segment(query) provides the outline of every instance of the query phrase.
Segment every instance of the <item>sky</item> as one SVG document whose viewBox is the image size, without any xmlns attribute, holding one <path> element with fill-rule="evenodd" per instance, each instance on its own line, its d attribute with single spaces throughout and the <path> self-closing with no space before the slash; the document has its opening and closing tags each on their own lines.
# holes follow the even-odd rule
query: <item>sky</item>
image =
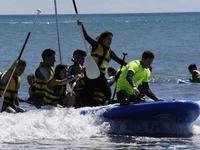
<svg viewBox="0 0 200 150">
<path fill-rule="evenodd" d="M 199 12 L 200 10 L 200 0 L 76 0 L 77 7 L 80 14 L 86 14 L 109 13 L 143 13 L 164 12 Z M 44 15 L 45 14 L 54 14 L 54 0 L 0 0 L 0 14 L 34 14 L 36 10 L 37 9 L 41 9 Z M 55 0 L 57 1 L 57 5 L 58 13 L 61 14 L 73 14 L 74 12 L 72 1 L 73 0 Z"/>
</svg>

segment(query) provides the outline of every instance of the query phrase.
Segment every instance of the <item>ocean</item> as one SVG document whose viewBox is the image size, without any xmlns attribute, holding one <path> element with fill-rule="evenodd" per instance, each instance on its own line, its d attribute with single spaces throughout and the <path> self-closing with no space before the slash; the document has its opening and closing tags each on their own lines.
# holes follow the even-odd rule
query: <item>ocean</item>
<svg viewBox="0 0 200 150">
<path fill-rule="evenodd" d="M 81 15 L 80 17 L 88 33 L 91 37 L 95 38 L 103 31 L 111 31 L 113 34 L 112 48 L 119 57 L 123 57 L 122 52 L 129 53 L 125 60 L 128 62 L 135 59 L 140 59 L 144 50 L 150 50 L 154 52 L 155 58 L 152 66 L 153 68 L 152 79 L 150 86 L 153 92 L 159 97 L 165 100 L 169 99 L 178 100 L 200 101 L 199 84 L 178 84 L 176 80 L 181 79 L 187 80 L 191 77 L 187 68 L 189 64 L 194 63 L 200 68 L 200 13 L 151 13 L 147 14 L 111 14 Z M 80 109 L 68 108 L 64 109 L 55 108 L 50 110 L 32 110 L 22 114 L 14 114 L 0 113 L 0 149 L 83 149 L 179 149 L 200 149 L 200 120 L 195 121 L 193 128 L 193 136 L 184 138 L 166 137 L 161 138 L 129 135 L 113 134 L 109 134 L 109 124 L 105 122 L 97 115 L 90 115 L 86 116 L 80 115 Z M 53 15 L 40 15 L 22 56 L 22 59 L 26 60 L 27 64 L 26 70 L 22 76 L 22 85 L 19 92 L 20 97 L 26 99 L 28 96 L 28 90 L 29 86 L 26 80 L 27 75 L 33 73 L 41 60 L 41 52 L 46 48 L 53 48 L 56 52 L 56 64 L 60 64 L 57 40 L 55 18 Z M 28 33 L 32 29 L 34 16 L 30 15 L 0 15 L 0 72 L 5 71 L 17 58 Z M 60 38 L 62 62 L 68 65 L 72 64 L 71 60 L 73 51 L 77 49 L 85 49 L 81 35 L 76 23 L 76 15 L 59 15 L 58 19 L 59 21 Z M 108 64 L 118 69 L 120 65 L 112 61 Z"/>
</svg>

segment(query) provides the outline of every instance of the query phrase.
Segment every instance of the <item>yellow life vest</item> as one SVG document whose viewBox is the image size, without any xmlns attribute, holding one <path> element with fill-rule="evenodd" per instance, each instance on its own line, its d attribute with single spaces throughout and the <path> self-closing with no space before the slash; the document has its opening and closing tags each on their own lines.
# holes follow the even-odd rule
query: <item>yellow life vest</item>
<svg viewBox="0 0 200 150">
<path fill-rule="evenodd" d="M 62 97 L 63 96 L 65 95 L 66 87 L 67 86 L 63 85 L 61 86 L 56 86 L 55 88 L 51 89 L 47 87 L 46 93 L 44 99 L 44 104 L 58 104 L 60 100 Z"/>
<path fill-rule="evenodd" d="M 9 85 L 4 96 L 5 100 L 5 102 L 12 102 L 17 99 L 18 95 L 18 91 L 20 87 L 21 81 L 21 79 L 18 75 L 15 79 L 15 77 L 12 77 Z M 5 88 L 6 84 L 4 85 L 0 84 L 0 96 L 2 96 Z M 2 75 L 2 76 L 6 74 L 5 73 L 3 74 Z"/>
<path fill-rule="evenodd" d="M 98 103 L 102 105 L 104 103 L 105 99 L 105 97 L 103 96 L 105 96 L 101 89 L 98 88 L 94 88 L 93 95 L 93 100 L 98 101 L 96 102 L 100 102 Z"/>
<path fill-rule="evenodd" d="M 107 51 L 104 50 L 102 45 L 100 44 L 99 43 L 97 49 L 91 52 L 91 55 L 97 64 L 100 70 L 100 71 L 104 72 L 111 58 L 110 57 L 111 50 L 109 49 L 105 50 Z"/>
<path fill-rule="evenodd" d="M 79 79 L 77 82 L 76 80 L 76 84 L 74 88 L 75 93 L 79 91 L 81 91 L 85 89 L 85 78 L 83 78 Z"/>
<path fill-rule="evenodd" d="M 30 97 L 32 96 L 30 95 L 37 94 L 41 94 L 45 96 L 47 91 L 47 82 L 49 81 L 38 79 L 36 76 L 36 79 L 32 85 L 31 86 L 29 90 Z M 43 67 L 45 66 L 41 64 L 40 65 L 37 69 L 40 69 L 38 68 L 42 67 L 46 68 L 49 74 L 49 79 L 53 78 L 54 74 L 54 71 L 52 67 L 50 68 Z"/>
</svg>

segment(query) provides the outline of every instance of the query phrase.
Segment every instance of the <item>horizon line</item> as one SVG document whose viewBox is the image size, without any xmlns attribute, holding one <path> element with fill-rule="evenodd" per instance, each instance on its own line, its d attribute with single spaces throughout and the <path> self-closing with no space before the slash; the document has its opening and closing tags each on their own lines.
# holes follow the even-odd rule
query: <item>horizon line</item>
<svg viewBox="0 0 200 150">
<path fill-rule="evenodd" d="M 163 14 L 178 13 L 176 14 L 181 13 L 200 13 L 200 11 L 175 11 L 163 12 L 159 11 L 157 12 L 127 12 L 111 13 L 81 13 L 78 15 L 113 15 L 117 14 L 115 15 L 120 14 Z M 8 14 L 0 14 L 1 16 L 4 15 L 36 15 L 34 14 L 30 14 L 18 13 L 20 14 L 16 13 L 18 14 L 6 13 Z M 60 13 L 57 15 L 77 15 L 74 13 Z M 46 13 L 42 14 L 42 13 L 39 15 L 56 15 L 53 13 Z"/>
</svg>

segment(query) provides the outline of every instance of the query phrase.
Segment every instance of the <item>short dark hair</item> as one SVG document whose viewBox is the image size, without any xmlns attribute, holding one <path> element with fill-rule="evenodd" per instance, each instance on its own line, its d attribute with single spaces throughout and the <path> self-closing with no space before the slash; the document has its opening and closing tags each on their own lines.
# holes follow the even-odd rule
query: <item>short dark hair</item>
<svg viewBox="0 0 200 150">
<path fill-rule="evenodd" d="M 26 61 L 22 60 L 19 60 L 18 62 L 18 66 L 26 66 Z"/>
<path fill-rule="evenodd" d="M 42 55 L 43 60 L 46 58 L 50 57 L 51 55 L 55 55 L 56 52 L 52 49 L 48 48 L 49 49 L 46 49 L 43 51 L 41 57 Z"/>
<path fill-rule="evenodd" d="M 83 50 L 78 49 L 74 51 L 73 54 L 73 58 L 78 57 L 76 56 L 81 56 L 85 57 L 86 56 L 86 52 Z"/>
<path fill-rule="evenodd" d="M 153 52 L 149 51 L 151 50 L 147 50 L 143 52 L 142 57 L 144 59 L 150 58 L 154 59 L 155 56 L 154 56 Z"/>
<path fill-rule="evenodd" d="M 99 43 L 102 43 L 104 38 L 110 35 L 113 36 L 112 32 L 106 31 L 104 31 L 104 32 L 100 34 L 97 38 Z"/>
<path fill-rule="evenodd" d="M 196 64 L 190 64 L 188 67 L 188 69 L 192 74 L 193 70 L 197 70 L 197 68 Z"/>
</svg>

